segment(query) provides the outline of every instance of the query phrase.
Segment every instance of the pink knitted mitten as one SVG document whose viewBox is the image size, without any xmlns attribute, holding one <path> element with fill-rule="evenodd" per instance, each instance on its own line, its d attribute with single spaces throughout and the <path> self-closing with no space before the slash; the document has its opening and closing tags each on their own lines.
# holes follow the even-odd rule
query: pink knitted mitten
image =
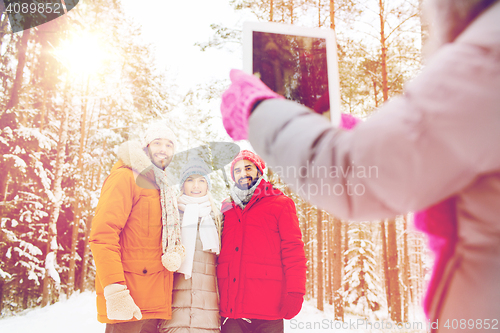
<svg viewBox="0 0 500 333">
<path fill-rule="evenodd" d="M 235 140 L 240 140 L 247 139 L 248 135 L 248 120 L 251 108 L 258 101 L 271 98 L 285 98 L 276 93 L 269 88 L 259 79 L 255 76 L 233 68 L 230 73 L 230 78 L 232 82 L 231 86 L 223 93 L 222 98 L 221 109 L 223 124 L 228 134 Z"/>
<path fill-rule="evenodd" d="M 360 119 L 355 117 L 350 114 L 341 114 L 341 120 L 340 127 L 344 129 L 349 130 L 355 127 L 355 125 L 359 123 L 361 121 Z"/>
</svg>

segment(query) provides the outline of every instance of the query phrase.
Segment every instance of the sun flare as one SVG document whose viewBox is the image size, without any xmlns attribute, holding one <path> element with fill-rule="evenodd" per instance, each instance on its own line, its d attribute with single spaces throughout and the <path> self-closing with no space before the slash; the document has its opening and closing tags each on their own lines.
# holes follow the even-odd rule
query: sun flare
<svg viewBox="0 0 500 333">
<path fill-rule="evenodd" d="M 88 34 L 84 35 L 76 36 L 68 40 L 63 41 L 60 46 L 55 51 L 56 56 L 71 73 L 78 74 L 87 74 L 89 75 L 99 73 L 102 69 L 105 62 L 109 57 L 108 53 L 96 37 Z"/>
</svg>

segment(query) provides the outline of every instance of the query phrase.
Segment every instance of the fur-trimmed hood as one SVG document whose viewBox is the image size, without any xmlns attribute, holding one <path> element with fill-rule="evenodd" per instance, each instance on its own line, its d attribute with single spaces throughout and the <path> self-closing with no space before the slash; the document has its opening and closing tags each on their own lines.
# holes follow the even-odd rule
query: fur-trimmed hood
<svg viewBox="0 0 500 333">
<path fill-rule="evenodd" d="M 142 173 L 146 169 L 153 165 L 152 161 L 143 149 L 139 141 L 128 141 L 121 144 L 118 150 L 117 154 L 118 158 L 122 161 L 124 165 L 131 168 L 138 173 Z"/>
<path fill-rule="evenodd" d="M 153 169 L 154 165 L 149 157 L 144 150 L 140 142 L 135 140 L 133 140 L 122 143 L 118 149 L 117 156 L 124 166 L 132 169 L 136 178 L 141 174 L 156 183 Z M 178 182 L 178 178 L 173 175 L 171 169 L 167 168 L 163 171 L 166 173 L 168 184 L 175 184 Z M 149 188 L 147 185 L 142 183 L 142 181 L 137 180 L 139 186 Z"/>
</svg>

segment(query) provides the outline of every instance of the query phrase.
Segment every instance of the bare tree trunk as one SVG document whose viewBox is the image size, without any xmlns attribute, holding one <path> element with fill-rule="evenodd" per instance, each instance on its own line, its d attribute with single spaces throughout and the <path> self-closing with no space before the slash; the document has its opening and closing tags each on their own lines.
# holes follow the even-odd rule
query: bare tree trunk
<svg viewBox="0 0 500 333">
<path fill-rule="evenodd" d="M 419 249 L 419 258 L 418 256 L 419 264 L 419 278 L 420 276 L 419 283 L 419 292 L 418 296 L 421 297 L 425 292 L 425 286 L 424 282 L 425 278 L 425 271 L 423 266 L 423 262 L 425 255 L 424 253 L 425 249 L 425 243 L 424 238 L 420 236 L 418 239 Z"/>
<path fill-rule="evenodd" d="M 317 299 L 317 308 L 321 311 L 325 310 L 324 309 L 323 293 L 324 295 L 323 285 L 323 229 L 322 212 L 318 206 L 317 211 L 317 263 L 318 261 L 317 270 L 317 286 L 318 290 Z"/>
<path fill-rule="evenodd" d="M 88 266 L 88 262 L 90 255 L 89 240 L 89 236 L 91 228 L 92 219 L 94 218 L 92 213 L 87 219 L 85 225 L 85 232 L 83 253 L 81 275 L 78 284 L 78 288 L 82 293 L 85 288 L 85 284 L 87 277 Z M 100 162 L 97 171 L 93 168 L 91 179 L 92 183 L 90 189 L 95 190 L 100 184 L 100 180 L 102 168 L 102 164 Z M 106 149 L 107 143 L 107 139 L 105 138 L 102 145 L 102 154 L 104 155 Z M 106 127 L 109 131 L 111 120 L 111 115 L 108 114 Z M 91 131 L 87 131 L 88 134 Z M 86 141 L 88 142 L 88 136 Z M 87 206 L 91 206 L 88 203 Z"/>
<path fill-rule="evenodd" d="M 79 229 L 82 212 L 81 196 L 75 191 L 76 195 L 74 207 L 75 214 L 74 215 L 74 220 L 72 226 L 72 237 L 68 276 L 68 294 L 71 295 L 75 289 L 76 251 L 77 253 L 78 237 Z M 85 143 L 87 104 L 89 85 L 89 78 L 87 78 L 87 83 L 84 101 L 82 108 L 81 128 L 80 137 L 80 144 L 78 158 L 78 169 L 79 175 L 77 184 L 81 188 L 83 188 L 84 169 L 83 164 L 83 155 Z"/>
<path fill-rule="evenodd" d="M 93 216 L 93 215 L 89 216 L 86 222 L 85 229 L 84 248 L 82 262 L 82 269 L 78 289 L 82 292 L 84 291 L 88 268 L 88 261 L 90 256 L 89 237 Z M 100 162 L 95 174 L 94 172 L 95 168 L 93 169 L 91 189 L 96 190 L 97 186 L 100 186 L 100 182 L 102 169 L 102 165 Z M 102 145 L 102 154 L 104 155 L 106 149 L 107 143 L 107 139 L 105 138 Z M 111 120 L 111 115 L 108 115 L 107 123 L 106 127 L 109 131 Z"/>
<path fill-rule="evenodd" d="M 7 13 L 5 12 L 5 8 L 3 4 L 3 0 L 2 2 L 1 0 L 0 5 L 0 49 L 2 48 L 2 44 L 3 38 L 8 33 L 7 27 L 9 24 L 9 19 Z"/>
<path fill-rule="evenodd" d="M 333 30 L 335 30 L 335 5 L 334 0 L 330 0 L 330 28 Z"/>
<path fill-rule="evenodd" d="M 327 240 L 328 258 L 328 303 L 333 306 L 334 284 L 334 255 L 335 251 L 333 238 L 334 232 L 333 230 L 334 226 L 334 218 L 330 214 L 328 222 L 327 235 L 328 242 Z"/>
<path fill-rule="evenodd" d="M 419 5 L 420 18 L 421 38 L 421 47 L 423 48 L 429 36 L 429 24 L 425 18 L 423 14 L 423 6 L 424 0 L 420 0 L 418 1 Z"/>
<path fill-rule="evenodd" d="M 408 248 L 409 266 L 408 272 L 409 276 L 409 303 L 414 305 L 415 301 L 415 292 L 417 288 L 418 282 L 416 278 L 415 271 L 415 258 L 416 256 L 415 237 L 412 232 L 409 234 L 410 238 L 408 240 L 409 250 Z"/>
<path fill-rule="evenodd" d="M 345 254 L 348 252 L 349 248 L 349 237 L 348 233 L 349 229 L 349 225 L 348 221 L 347 223 L 341 221 L 341 226 L 343 226 L 344 230 L 344 245 L 342 254 L 344 259 L 344 267 L 346 267 L 348 263 L 349 258 Z M 348 282 L 345 284 L 344 291 L 346 291 L 349 289 L 349 285 Z"/>
<path fill-rule="evenodd" d="M 270 0 L 270 12 L 269 21 L 272 22 L 275 20 L 273 18 L 274 14 L 274 4 L 273 0 Z"/>
<path fill-rule="evenodd" d="M 335 320 L 344 320 L 344 311 L 342 293 L 342 228 L 342 223 L 340 219 L 334 217 L 334 230 L 333 234 L 334 252 L 334 287 L 333 285 L 334 294 Z"/>
<path fill-rule="evenodd" d="M 89 214 L 86 220 L 85 225 L 83 245 L 83 252 L 82 259 L 81 272 L 77 287 L 80 292 L 83 292 L 85 289 L 85 283 L 87 278 L 88 262 L 90 255 L 89 238 L 93 216 L 93 214 Z M 95 178 L 99 178 L 95 171 L 96 167 L 92 165 L 91 186 L 91 190 L 95 190 Z M 90 203 L 88 200 L 86 206 L 90 211 Z"/>
<path fill-rule="evenodd" d="M 403 303 L 404 319 L 403 317 L 404 322 L 409 322 L 409 299 L 410 281 L 409 277 L 410 265 L 408 251 L 408 247 L 407 234 L 408 230 L 407 225 L 407 218 L 408 217 L 404 216 L 404 223 L 403 246 L 403 282 L 404 286 L 403 293 Z"/>
<path fill-rule="evenodd" d="M 318 0 L 318 27 L 321 27 L 321 0 Z"/>
<path fill-rule="evenodd" d="M 23 30 L 23 35 L 19 43 L 18 56 L 18 62 L 16 70 L 16 75 L 13 84 L 10 99 L 6 106 L 6 109 L 9 109 L 17 107 L 19 100 L 19 95 L 23 80 L 24 68 L 26 63 L 27 49 L 30 33 L 30 29 Z"/>
<path fill-rule="evenodd" d="M 314 249 L 314 243 L 313 241 L 314 237 L 313 231 L 313 225 L 312 221 L 313 217 L 312 211 L 312 207 L 309 203 L 308 206 L 308 212 L 309 216 L 308 221 L 309 225 L 308 229 L 310 233 L 309 236 L 309 246 L 310 268 L 310 279 L 311 293 L 311 297 L 314 298 L 316 293 L 315 292 L 315 270 Z"/>
<path fill-rule="evenodd" d="M 307 279 L 306 284 L 307 282 L 306 295 L 310 298 L 314 297 L 312 295 L 314 288 L 313 280 L 312 276 L 313 266 L 313 259 L 311 255 L 311 251 L 310 251 L 312 240 L 310 226 L 310 219 L 309 204 L 304 201 L 303 206 L 304 213 L 305 217 L 304 232 L 305 252 L 307 259 Z"/>
<path fill-rule="evenodd" d="M 396 219 L 390 219 L 387 224 L 387 240 L 388 266 L 388 270 L 390 285 L 391 304 L 390 309 L 390 315 L 392 320 L 396 322 L 401 322 L 401 297 L 399 285 L 398 253 L 397 239 L 396 230 Z"/>
<path fill-rule="evenodd" d="M 45 122 L 45 118 L 47 111 L 46 111 L 47 109 L 46 105 L 47 103 L 47 95 L 48 95 L 47 91 L 44 86 L 42 94 L 42 102 L 40 114 L 40 124 L 39 126 L 40 132 L 42 131 L 45 125 L 44 120 Z"/>
<path fill-rule="evenodd" d="M 385 282 L 386 300 L 387 298 L 388 312 L 390 313 L 391 300 L 390 289 L 390 283 L 388 269 L 388 268 L 387 245 L 385 221 L 382 221 L 381 224 L 382 249 L 383 251 L 382 255 L 383 259 L 384 277 Z"/>
<path fill-rule="evenodd" d="M 2 314 L 3 306 L 3 302 L 4 286 L 4 282 L 3 278 L 0 278 L 0 317 Z"/>
<path fill-rule="evenodd" d="M 41 47 L 40 66 L 38 70 L 39 71 L 38 76 L 41 80 L 41 86 L 42 90 L 40 98 L 41 98 L 40 116 L 40 120 L 39 127 L 41 133 L 45 125 L 45 119 L 47 111 L 48 84 L 47 84 L 45 75 L 47 68 L 48 62 L 49 46 L 49 42 L 45 33 L 40 38 Z"/>
<path fill-rule="evenodd" d="M 381 57 L 382 79 L 382 86 L 383 98 L 384 102 L 388 100 L 388 85 L 387 62 L 387 51 L 385 31 L 385 20 L 384 9 L 385 5 L 384 0 L 379 0 L 379 6 L 380 6 L 379 10 L 380 26 L 381 26 L 380 31 L 381 53 Z"/>
<path fill-rule="evenodd" d="M 85 284 L 87 277 L 88 266 L 88 262 L 90 255 L 90 251 L 88 239 L 90 234 L 91 226 L 93 215 L 90 215 L 87 220 L 85 231 L 84 248 L 82 262 L 82 268 L 80 277 L 78 285 L 78 291 L 79 289 L 82 293 L 85 289 Z"/>
<path fill-rule="evenodd" d="M 61 122 L 59 130 L 59 138 L 57 148 L 56 162 L 53 186 L 53 191 L 54 197 L 51 210 L 49 215 L 47 249 L 46 253 L 46 270 L 44 278 L 42 296 L 42 307 L 47 305 L 49 301 L 50 287 L 50 278 L 48 268 L 49 258 L 55 262 L 57 255 L 58 244 L 57 243 L 57 222 L 59 215 L 62 202 L 63 191 L 61 186 L 63 175 L 63 168 L 62 166 L 64 162 L 68 128 L 69 109 L 65 104 L 64 108 L 65 112 L 61 116 Z M 60 281 L 55 281 L 57 285 Z"/>
</svg>

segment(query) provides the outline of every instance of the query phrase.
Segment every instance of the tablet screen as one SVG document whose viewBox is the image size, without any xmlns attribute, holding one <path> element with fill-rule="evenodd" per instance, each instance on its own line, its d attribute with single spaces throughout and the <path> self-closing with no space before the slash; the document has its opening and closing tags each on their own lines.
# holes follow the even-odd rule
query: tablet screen
<svg viewBox="0 0 500 333">
<path fill-rule="evenodd" d="M 258 77 L 270 88 L 288 99 L 293 100 L 310 108 L 319 113 L 323 113 L 329 110 L 329 89 L 327 59 L 327 44 L 325 38 L 292 35 L 253 31 L 252 39 L 252 72 Z"/>
</svg>

